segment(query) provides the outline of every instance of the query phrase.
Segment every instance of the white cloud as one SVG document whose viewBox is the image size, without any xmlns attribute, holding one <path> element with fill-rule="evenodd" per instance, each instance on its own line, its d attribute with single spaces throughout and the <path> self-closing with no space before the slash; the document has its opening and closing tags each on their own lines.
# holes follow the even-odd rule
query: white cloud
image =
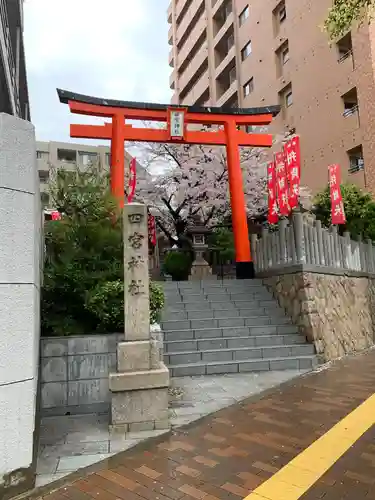
<svg viewBox="0 0 375 500">
<path fill-rule="evenodd" d="M 170 0 L 25 0 L 25 46 L 31 102 L 32 119 L 35 124 L 38 138 L 44 140 L 69 140 L 69 123 L 78 122 L 78 118 L 70 115 L 67 107 L 59 103 L 55 88 L 63 88 L 85 94 L 125 100 L 164 102 L 170 101 L 168 54 L 168 28 L 166 11 Z M 93 121 L 89 118 L 79 117 L 82 122 Z"/>
</svg>

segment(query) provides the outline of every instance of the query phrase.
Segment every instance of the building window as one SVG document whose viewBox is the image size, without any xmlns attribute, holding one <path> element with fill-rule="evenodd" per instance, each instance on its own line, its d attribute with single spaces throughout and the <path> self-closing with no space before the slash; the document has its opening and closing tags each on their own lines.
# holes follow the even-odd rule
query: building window
<svg viewBox="0 0 375 500">
<path fill-rule="evenodd" d="M 246 97 L 252 93 L 254 89 L 254 79 L 253 77 L 244 85 L 243 89 L 244 97 Z"/>
<path fill-rule="evenodd" d="M 252 45 L 250 40 L 243 48 L 241 51 L 241 56 L 243 62 L 252 52 Z"/>
<path fill-rule="evenodd" d="M 48 171 L 40 170 L 38 173 L 40 182 L 43 183 L 47 183 L 49 179 L 49 173 Z"/>
<path fill-rule="evenodd" d="M 362 145 L 360 145 L 352 149 L 347 152 L 349 159 L 349 172 L 352 173 L 364 170 L 364 166 L 363 151 Z"/>
<path fill-rule="evenodd" d="M 41 203 L 43 207 L 45 207 L 49 205 L 50 197 L 48 193 L 44 192 L 42 192 L 41 195 Z"/>
<path fill-rule="evenodd" d="M 233 67 L 229 72 L 229 84 L 231 85 L 235 82 L 237 78 L 236 77 L 236 67 Z"/>
<path fill-rule="evenodd" d="M 290 107 L 293 103 L 293 94 L 291 90 L 285 94 L 285 101 L 286 107 Z"/>
<path fill-rule="evenodd" d="M 243 11 L 241 13 L 239 17 L 239 25 L 241 26 L 245 23 L 249 16 L 249 6 L 247 5 Z"/>
<path fill-rule="evenodd" d="M 92 166 L 97 162 L 98 158 L 98 157 L 97 153 L 87 152 L 83 152 L 81 151 L 77 154 L 79 154 L 79 161 L 80 165 L 87 166 Z"/>
<path fill-rule="evenodd" d="M 349 32 L 337 42 L 336 47 L 337 45 L 338 57 L 338 62 L 340 63 L 353 56 L 353 52 L 352 39 L 351 32 Z"/>
<path fill-rule="evenodd" d="M 342 96 L 342 99 L 344 107 L 343 115 L 346 117 L 353 115 L 353 114 L 358 113 L 359 108 L 358 107 L 358 102 L 357 89 L 353 88 Z"/>
<path fill-rule="evenodd" d="M 57 156 L 58 160 L 64 163 L 76 163 L 76 151 L 72 150 L 58 149 L 57 152 Z"/>
<path fill-rule="evenodd" d="M 279 16 L 279 22 L 282 23 L 286 18 L 286 8 L 285 4 L 282 4 L 279 9 L 278 18 Z"/>
<path fill-rule="evenodd" d="M 281 25 L 285 20 L 287 16 L 286 9 L 285 1 L 283 0 L 276 6 L 276 7 L 273 11 L 273 19 L 274 31 L 274 35 L 277 36 L 280 30 Z"/>
<path fill-rule="evenodd" d="M 281 52 L 281 62 L 284 66 L 289 60 L 289 49 L 288 45 L 284 47 Z"/>
</svg>

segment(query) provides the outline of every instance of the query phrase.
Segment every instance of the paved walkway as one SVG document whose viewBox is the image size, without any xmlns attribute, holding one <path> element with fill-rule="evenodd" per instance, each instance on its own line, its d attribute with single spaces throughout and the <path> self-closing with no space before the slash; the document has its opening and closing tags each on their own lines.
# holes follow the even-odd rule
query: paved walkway
<svg viewBox="0 0 375 500">
<path fill-rule="evenodd" d="M 134 448 L 65 478 L 61 482 L 24 496 L 29 499 L 64 500 L 192 500 L 238 500 L 246 497 L 250 500 L 342 499 L 349 500 L 375 499 L 375 395 L 375 350 L 338 362 L 326 370 L 305 376 L 256 397 L 222 410 L 197 422 Z"/>
</svg>

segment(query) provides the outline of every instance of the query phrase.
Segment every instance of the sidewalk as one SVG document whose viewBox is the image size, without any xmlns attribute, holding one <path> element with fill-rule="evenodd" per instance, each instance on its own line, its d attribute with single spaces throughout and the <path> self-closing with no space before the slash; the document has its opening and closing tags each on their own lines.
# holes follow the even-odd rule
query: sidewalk
<svg viewBox="0 0 375 500">
<path fill-rule="evenodd" d="M 294 486 L 280 481 L 274 494 L 267 493 L 267 497 L 258 495 L 256 489 L 323 435 L 373 394 L 375 386 L 375 349 L 367 353 L 343 360 L 323 371 L 307 375 L 255 397 L 218 412 L 186 427 L 155 439 L 67 477 L 60 481 L 23 496 L 24 499 L 68 500 L 143 500 L 190 500 L 236 500 L 249 496 L 249 500 L 290 500 L 294 498 L 333 500 L 337 499 L 356 500 L 375 498 L 375 426 L 371 427 L 342 457 L 330 464 L 331 468 L 315 482 L 311 488 L 296 495 Z M 358 426 L 362 425 L 364 418 L 358 417 Z M 317 453 L 317 464 L 323 458 Z"/>
</svg>

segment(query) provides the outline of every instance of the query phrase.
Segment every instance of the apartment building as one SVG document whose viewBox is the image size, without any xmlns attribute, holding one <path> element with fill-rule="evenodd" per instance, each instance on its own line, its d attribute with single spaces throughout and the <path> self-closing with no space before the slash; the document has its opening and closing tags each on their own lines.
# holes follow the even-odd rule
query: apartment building
<svg viewBox="0 0 375 500">
<path fill-rule="evenodd" d="M 53 170 L 62 168 L 69 171 L 75 172 L 77 168 L 83 171 L 93 165 L 98 165 L 104 169 L 109 170 L 111 161 L 110 150 L 107 146 L 57 142 L 43 142 L 39 141 L 37 144 L 37 166 L 39 175 L 42 203 L 44 207 L 52 209 L 49 193 L 49 183 L 53 176 Z M 137 183 L 139 184 L 148 182 L 149 173 L 137 162 Z M 126 164 L 129 165 L 132 158 L 126 151 Z"/>
<path fill-rule="evenodd" d="M 7 113 L 30 121 L 30 111 L 23 39 L 23 0 L 0 0 L 0 112 Z"/>
<path fill-rule="evenodd" d="M 343 179 L 357 184 L 375 194 L 375 24 L 371 23 L 349 33 L 331 45 L 321 27 L 333 0 L 172 0 L 168 10 L 170 51 L 169 60 L 171 68 L 170 85 L 174 92 L 172 103 L 177 104 L 235 107 L 250 107 L 281 104 L 281 112 L 270 128 L 271 132 L 287 136 L 296 133 L 300 135 L 303 161 L 302 182 L 315 192 L 327 185 L 327 166 L 335 162 L 341 165 Z"/>
</svg>

